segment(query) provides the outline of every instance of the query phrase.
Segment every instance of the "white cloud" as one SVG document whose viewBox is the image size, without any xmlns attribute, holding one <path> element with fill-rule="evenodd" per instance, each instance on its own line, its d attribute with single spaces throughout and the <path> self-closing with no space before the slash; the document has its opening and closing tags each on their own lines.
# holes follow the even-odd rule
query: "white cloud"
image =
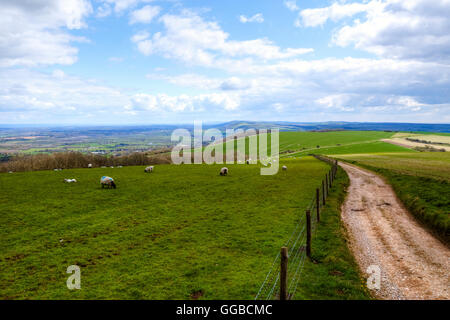
<svg viewBox="0 0 450 320">
<path fill-rule="evenodd" d="M 243 41 L 237 41 L 229 40 L 229 34 L 223 31 L 216 22 L 205 21 L 199 16 L 189 11 L 185 11 L 180 15 L 164 15 L 159 19 L 163 24 L 165 29 L 164 32 L 156 32 L 151 38 L 149 33 L 142 32 L 138 33 L 130 39 L 136 43 L 138 50 L 145 55 L 159 54 L 167 58 L 172 58 L 180 60 L 190 64 L 206 66 L 215 66 L 243 62 L 242 58 L 246 58 L 251 59 L 255 58 L 268 60 L 273 59 L 286 59 L 314 51 L 313 49 L 305 48 L 290 48 L 283 50 L 267 39 L 258 39 Z M 240 62 L 232 58 L 241 58 Z"/>
<path fill-rule="evenodd" d="M 214 92 L 195 95 L 180 94 L 176 95 L 140 93 L 131 92 L 100 83 L 92 79 L 84 79 L 66 74 L 62 70 L 56 69 L 50 73 L 46 73 L 23 69 L 12 69 L 7 73 L 0 73 L 0 117 L 4 119 L 34 122 L 39 120 L 45 123 L 61 118 L 63 122 L 80 121 L 88 121 L 92 117 L 97 117 L 99 124 L 109 120 L 122 115 L 134 116 L 138 115 L 154 117 L 163 114 L 170 114 L 204 112 L 224 112 L 238 109 L 240 105 L 240 96 L 232 93 Z"/>
<path fill-rule="evenodd" d="M 241 23 L 249 23 L 253 22 L 260 23 L 264 22 L 264 19 L 262 14 L 260 13 L 258 13 L 250 17 L 247 17 L 243 15 L 240 15 L 239 19 Z"/>
<path fill-rule="evenodd" d="M 154 95 L 141 93 L 132 96 L 131 101 L 125 108 L 130 111 L 142 111 L 165 112 L 196 112 L 214 109 L 217 108 L 227 110 L 234 110 L 238 108 L 240 104 L 240 100 L 239 97 L 222 93 L 214 93 L 191 96 L 183 94 L 176 96 L 170 96 L 166 94 L 160 94 Z"/>
<path fill-rule="evenodd" d="M 346 118 L 358 121 L 367 116 L 367 121 L 392 121 L 392 114 L 398 114 L 403 121 L 442 121 L 450 117 L 450 100 L 447 89 L 450 85 L 450 66 L 436 63 L 413 61 L 401 61 L 389 59 L 360 59 L 352 58 L 338 59 L 330 58 L 314 60 L 292 60 L 252 65 L 243 68 L 227 69 L 234 76 L 226 78 L 211 78 L 196 74 L 188 74 L 176 76 L 149 75 L 150 79 L 165 80 L 181 88 L 199 89 L 216 92 L 233 93 L 235 97 L 239 97 L 239 114 L 247 114 L 252 117 L 263 115 L 270 119 L 270 108 L 287 117 L 298 119 L 302 115 L 323 113 L 322 118 L 313 119 L 317 121 L 323 120 L 324 115 L 338 115 L 344 113 Z"/>
<path fill-rule="evenodd" d="M 112 9 L 110 5 L 108 3 L 104 3 L 97 7 L 96 12 L 96 17 L 101 18 L 107 17 L 108 16 L 112 13 Z"/>
<path fill-rule="evenodd" d="M 16 1 L 3 1 L 0 10 L 2 21 L 0 25 L 0 67 L 5 67 L 21 65 L 28 66 L 58 64 L 73 64 L 77 59 L 77 49 L 70 44 L 75 41 L 87 41 L 82 38 L 73 36 L 66 30 L 86 28 L 85 18 L 93 11 L 90 2 L 83 0 L 70 0 L 36 1 L 32 6 L 26 1 Z"/>
<path fill-rule="evenodd" d="M 332 39 L 333 43 L 342 47 L 353 46 L 358 49 L 367 51 L 381 57 L 399 59 L 415 59 L 432 61 L 441 60 L 450 61 L 450 18 L 450 0 L 437 0 L 433 1 L 423 0 L 373 0 L 363 3 L 334 3 L 329 7 L 314 9 L 308 9 L 300 11 L 300 25 L 312 27 L 322 25 L 329 19 L 336 21 L 362 13 L 362 17 L 337 28 Z"/>
<path fill-rule="evenodd" d="M 104 3 L 97 8 L 101 11 L 104 10 L 105 6 L 110 8 L 112 7 L 114 8 L 114 12 L 119 14 L 127 10 L 135 7 L 140 3 L 148 3 L 153 1 L 155 0 L 100 0 Z M 108 14 L 111 13 L 110 11 Z"/>
<path fill-rule="evenodd" d="M 284 3 L 285 6 L 291 11 L 295 11 L 299 10 L 299 7 L 297 5 L 296 0 L 285 0 Z"/>
<path fill-rule="evenodd" d="M 378 0 L 367 3 L 333 3 L 331 6 L 323 8 L 307 9 L 300 11 L 299 16 L 301 19 L 300 25 L 307 27 L 313 27 L 320 26 L 326 23 L 330 19 L 336 21 L 347 17 L 351 17 L 359 13 L 366 12 L 369 10 L 374 10 L 376 7 L 383 6 Z"/>
<path fill-rule="evenodd" d="M 153 6 L 147 5 L 130 13 L 130 24 L 141 23 L 149 23 L 161 12 L 161 8 L 158 6 Z"/>
<path fill-rule="evenodd" d="M 92 80 L 85 80 L 65 74 L 62 70 L 56 69 L 50 74 L 30 70 L 20 69 L 11 69 L 6 73 L 0 73 L 0 82 L 2 85 L 0 88 L 0 113 L 4 114 L 13 110 L 19 113 L 23 112 L 28 114 L 33 121 L 33 115 L 38 114 L 45 117 L 46 111 L 51 112 L 55 116 L 61 115 L 66 117 L 82 115 L 93 112 L 100 114 L 103 112 L 111 112 L 115 108 L 119 108 L 127 103 L 127 97 L 120 90 L 104 85 Z"/>
</svg>

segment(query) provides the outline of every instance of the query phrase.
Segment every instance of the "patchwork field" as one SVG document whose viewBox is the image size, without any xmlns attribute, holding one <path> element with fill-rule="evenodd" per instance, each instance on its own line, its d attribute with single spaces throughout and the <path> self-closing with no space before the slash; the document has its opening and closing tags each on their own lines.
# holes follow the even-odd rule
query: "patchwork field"
<svg viewBox="0 0 450 320">
<path fill-rule="evenodd" d="M 387 139 L 383 139 L 382 141 L 393 144 L 394 145 L 426 151 L 428 149 L 436 151 L 450 151 L 450 136 L 442 134 L 420 134 L 402 133 L 398 133 Z"/>
<path fill-rule="evenodd" d="M 309 157 L 299 160 L 285 160 L 289 170 L 274 176 L 260 176 L 258 166 L 231 165 L 229 177 L 219 177 L 219 165 L 165 165 L 157 166 L 154 174 L 145 174 L 142 167 L 104 168 L 0 174 L 0 226 L 2 237 L 0 245 L 0 298 L 46 298 L 69 299 L 93 298 L 158 299 L 253 299 L 280 247 L 290 235 L 299 216 L 307 205 L 328 168 L 326 164 Z M 69 291 L 66 287 L 66 267 L 74 264 L 81 266 L 82 290 Z M 117 189 L 100 189 L 99 178 L 104 175 L 115 177 Z M 79 183 L 67 184 L 62 182 L 63 178 L 76 178 Z"/>
</svg>

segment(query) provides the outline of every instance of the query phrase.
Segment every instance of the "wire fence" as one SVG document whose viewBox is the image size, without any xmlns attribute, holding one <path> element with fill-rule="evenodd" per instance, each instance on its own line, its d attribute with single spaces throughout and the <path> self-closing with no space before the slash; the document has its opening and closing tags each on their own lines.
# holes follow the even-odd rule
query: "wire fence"
<svg viewBox="0 0 450 320">
<path fill-rule="evenodd" d="M 293 299 L 298 288 L 305 262 L 311 250 L 311 236 L 318 227 L 320 220 L 320 213 L 323 209 L 331 187 L 336 175 L 337 169 L 337 161 L 321 156 L 313 155 L 318 159 L 326 162 L 330 164 L 331 168 L 322 183 L 316 190 L 316 194 L 305 209 L 306 214 L 302 214 L 294 228 L 293 232 L 283 246 L 281 250 L 274 259 L 270 269 L 267 274 L 256 295 L 255 300 L 278 300 Z M 283 261 L 282 257 L 283 247 L 287 248 L 288 256 L 286 260 L 286 266 L 283 270 Z"/>
</svg>

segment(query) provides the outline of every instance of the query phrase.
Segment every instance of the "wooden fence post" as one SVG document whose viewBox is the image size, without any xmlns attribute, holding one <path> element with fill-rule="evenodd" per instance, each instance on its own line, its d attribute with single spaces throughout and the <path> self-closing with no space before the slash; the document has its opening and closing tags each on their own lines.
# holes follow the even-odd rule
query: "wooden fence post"
<svg viewBox="0 0 450 320">
<path fill-rule="evenodd" d="M 326 202 L 325 189 L 325 184 L 323 179 L 322 181 L 322 192 L 323 204 L 324 206 Z"/>
<path fill-rule="evenodd" d="M 287 300 L 287 280 L 288 260 L 288 248 L 286 247 L 282 247 L 281 249 L 281 253 L 280 258 L 281 256 L 280 275 L 280 300 Z"/>
<path fill-rule="evenodd" d="M 320 191 L 318 187 L 316 190 L 316 203 L 317 217 L 317 221 L 320 222 Z"/>
<path fill-rule="evenodd" d="M 325 175 L 326 192 L 326 197 L 328 197 L 329 191 L 329 185 L 328 178 L 328 174 Z"/>
<path fill-rule="evenodd" d="M 335 174 L 334 172 L 335 178 L 337 173 L 338 167 L 338 160 L 335 160 Z"/>
<path fill-rule="evenodd" d="M 306 237 L 306 255 L 309 257 L 311 257 L 311 215 L 310 210 L 307 210 L 306 213 L 306 230 L 307 232 Z"/>
</svg>

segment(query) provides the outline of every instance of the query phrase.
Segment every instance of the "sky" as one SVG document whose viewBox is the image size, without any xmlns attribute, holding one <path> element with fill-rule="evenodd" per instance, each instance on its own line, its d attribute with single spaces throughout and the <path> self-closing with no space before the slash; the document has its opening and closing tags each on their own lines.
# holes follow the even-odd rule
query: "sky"
<svg viewBox="0 0 450 320">
<path fill-rule="evenodd" d="M 81 125 L 126 124 L 187 123 L 197 120 L 208 122 L 222 122 L 234 120 L 314 122 L 331 121 L 450 123 L 450 0 L 364 0 L 360 1 L 304 0 L 164 0 L 0 0 L 0 124 L 77 124 Z"/>
</svg>

